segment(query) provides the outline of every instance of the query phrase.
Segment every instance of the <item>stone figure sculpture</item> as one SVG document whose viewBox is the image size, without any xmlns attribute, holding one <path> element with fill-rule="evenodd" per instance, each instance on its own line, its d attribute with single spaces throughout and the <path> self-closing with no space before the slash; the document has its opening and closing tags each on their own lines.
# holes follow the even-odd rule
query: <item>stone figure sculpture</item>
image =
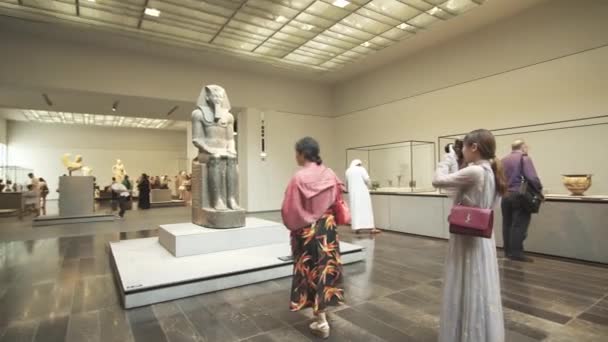
<svg viewBox="0 0 608 342">
<path fill-rule="evenodd" d="M 71 176 L 73 171 L 81 170 L 82 175 L 87 176 L 91 174 L 92 169 L 83 165 L 83 159 L 81 155 L 76 155 L 73 161 L 70 159 L 71 155 L 70 153 L 65 153 L 62 157 L 62 161 L 64 165 L 68 170 L 69 175 Z"/>
<path fill-rule="evenodd" d="M 245 211 L 239 206 L 238 171 L 237 154 L 234 137 L 234 117 L 230 112 L 231 106 L 225 90 L 221 87 L 216 85 L 208 85 L 202 89 L 197 103 L 197 107 L 192 114 L 192 142 L 198 149 L 198 155 L 193 162 L 192 191 L 193 199 L 193 222 L 206 227 L 217 228 L 227 228 L 245 226 Z"/>
<path fill-rule="evenodd" d="M 126 174 L 125 166 L 124 165 L 120 159 L 116 159 L 116 164 L 112 166 L 112 170 L 114 178 L 115 178 L 118 183 L 122 183 Z"/>
</svg>

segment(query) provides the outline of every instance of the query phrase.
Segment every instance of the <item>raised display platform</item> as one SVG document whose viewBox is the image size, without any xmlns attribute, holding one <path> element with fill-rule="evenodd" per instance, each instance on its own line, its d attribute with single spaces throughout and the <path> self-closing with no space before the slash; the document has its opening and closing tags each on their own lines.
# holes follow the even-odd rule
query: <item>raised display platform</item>
<svg viewBox="0 0 608 342">
<path fill-rule="evenodd" d="M 205 254 L 176 257 L 160 243 L 157 237 L 110 242 L 111 259 L 118 285 L 122 303 L 125 308 L 132 308 L 255 283 L 291 276 L 293 267 L 292 261 L 279 259 L 292 255 L 287 230 L 279 223 L 263 220 L 248 218 L 248 227 L 210 232 L 201 227 L 187 227 L 181 224 L 163 226 L 165 238 L 169 238 L 172 231 L 178 242 L 177 249 L 190 253 L 196 250 Z M 341 242 L 340 246 L 343 264 L 359 262 L 365 259 L 365 252 L 362 246 Z M 257 244 L 266 244 L 247 247 L 247 240 L 257 239 Z M 269 236 L 265 238 L 254 237 L 255 233 L 264 233 Z M 183 246 L 179 246 L 181 237 L 185 239 Z M 198 228 L 190 232 L 195 234 L 188 234 L 188 229 Z"/>
<path fill-rule="evenodd" d="M 116 216 L 112 214 L 100 213 L 101 214 L 96 214 L 76 216 L 40 216 L 33 219 L 33 226 L 45 226 L 66 224 L 85 223 L 97 222 L 106 221 L 114 221 L 116 218 Z"/>
<path fill-rule="evenodd" d="M 185 206 L 185 201 L 181 200 L 169 200 L 171 201 L 155 202 L 151 202 L 150 205 L 151 208 L 172 207 Z"/>
<path fill-rule="evenodd" d="M 161 225 L 159 231 L 159 242 L 163 246 L 175 256 L 179 257 L 224 251 L 281 243 L 289 243 L 289 232 L 282 224 L 275 222 L 256 218 L 248 217 L 246 220 L 246 226 L 241 228 L 225 229 L 215 229 L 202 227 L 192 223 L 184 223 Z"/>
</svg>

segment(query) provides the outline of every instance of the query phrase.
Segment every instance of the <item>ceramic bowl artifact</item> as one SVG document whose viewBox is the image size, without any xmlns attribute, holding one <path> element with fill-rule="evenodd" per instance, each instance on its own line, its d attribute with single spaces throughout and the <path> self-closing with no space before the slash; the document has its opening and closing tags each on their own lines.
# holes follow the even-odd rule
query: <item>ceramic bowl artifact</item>
<svg viewBox="0 0 608 342">
<path fill-rule="evenodd" d="M 562 180 L 565 187 L 570 191 L 572 196 L 581 196 L 585 194 L 583 193 L 590 188 L 592 184 L 592 174 L 566 174 L 562 176 Z"/>
</svg>

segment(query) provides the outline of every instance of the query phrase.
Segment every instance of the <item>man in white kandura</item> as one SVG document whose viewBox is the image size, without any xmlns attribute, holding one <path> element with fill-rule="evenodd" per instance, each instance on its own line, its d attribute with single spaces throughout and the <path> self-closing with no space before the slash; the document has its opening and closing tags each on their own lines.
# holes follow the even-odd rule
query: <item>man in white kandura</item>
<svg viewBox="0 0 608 342">
<path fill-rule="evenodd" d="M 363 230 L 369 230 L 373 235 L 381 231 L 375 228 L 372 206 L 371 199 L 369 192 L 369 188 L 371 184 L 369 175 L 363 166 L 361 160 L 356 159 L 351 162 L 350 166 L 346 172 L 346 178 L 349 195 L 349 200 L 351 215 L 351 226 L 354 232 L 358 233 Z"/>
</svg>

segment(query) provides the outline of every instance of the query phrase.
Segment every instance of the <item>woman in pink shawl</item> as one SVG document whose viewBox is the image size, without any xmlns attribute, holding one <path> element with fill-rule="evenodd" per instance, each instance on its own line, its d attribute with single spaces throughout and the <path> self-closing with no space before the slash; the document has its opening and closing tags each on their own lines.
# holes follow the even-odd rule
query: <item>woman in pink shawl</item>
<svg viewBox="0 0 608 342">
<path fill-rule="evenodd" d="M 343 189 L 343 185 L 332 170 L 323 165 L 319 154 L 320 150 L 319 145 L 313 138 L 307 137 L 298 141 L 296 145 L 296 158 L 298 165 L 302 167 L 292 178 L 287 188 L 282 208 L 282 215 L 284 223 L 291 232 L 292 253 L 294 260 L 294 267 L 291 296 L 291 311 L 298 311 L 312 306 L 315 319 L 310 325 L 311 333 L 323 338 L 329 337 L 330 329 L 326 316 L 326 307 L 342 304 L 344 297 L 344 290 L 342 286 L 342 265 L 340 257 L 339 242 L 334 215 L 333 207 L 339 192 Z"/>
</svg>

